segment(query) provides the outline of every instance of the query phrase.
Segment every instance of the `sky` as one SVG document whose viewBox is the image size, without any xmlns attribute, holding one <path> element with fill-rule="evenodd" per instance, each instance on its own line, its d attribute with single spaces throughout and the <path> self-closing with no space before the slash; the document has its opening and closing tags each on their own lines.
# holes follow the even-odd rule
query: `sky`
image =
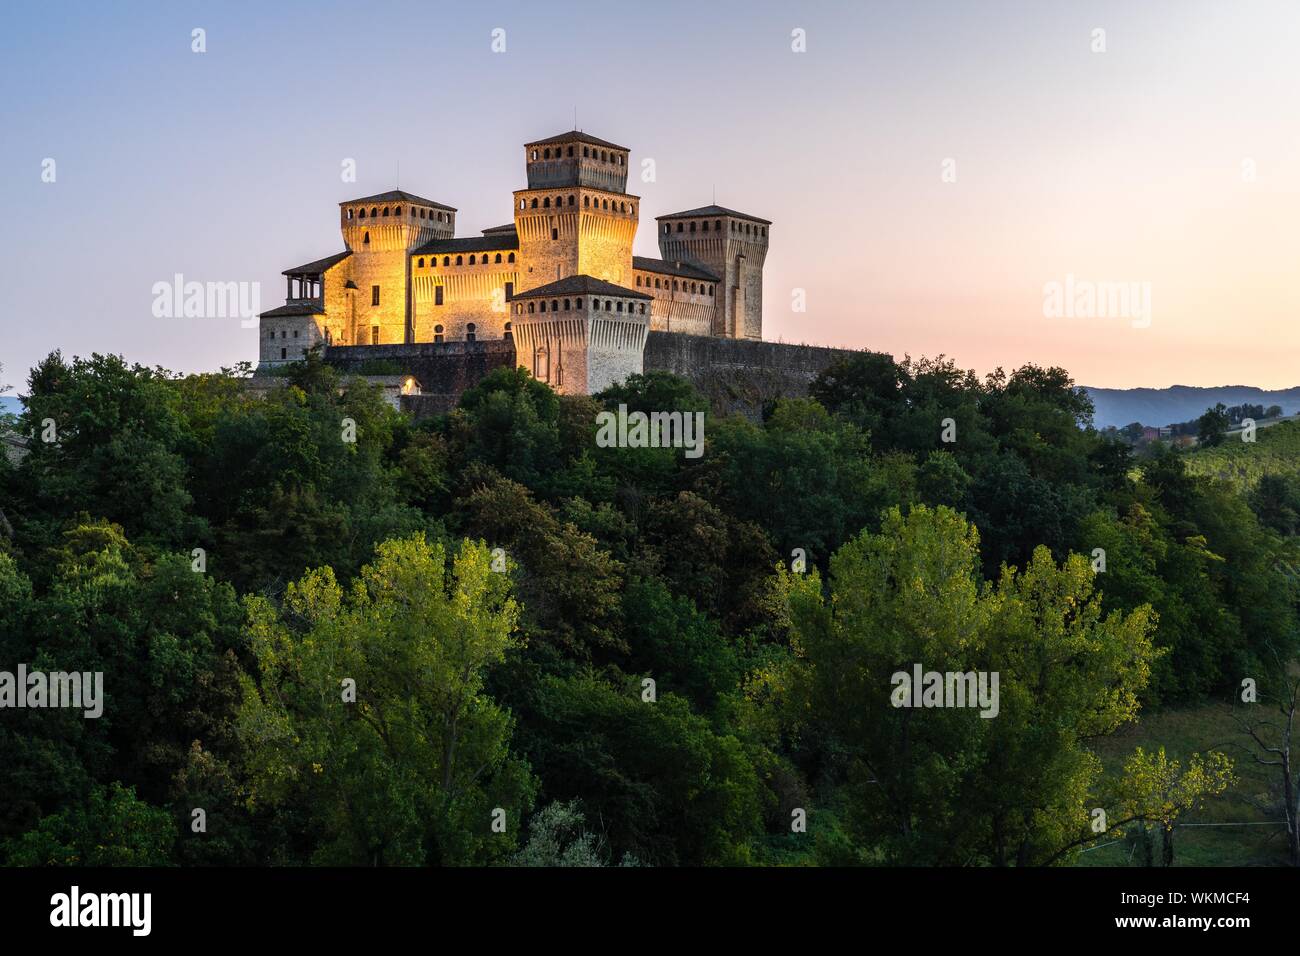
<svg viewBox="0 0 1300 956">
<path fill-rule="evenodd" d="M 0 40 L 0 176 L 8 307 L 0 322 L 0 382 L 23 390 L 28 368 L 56 348 L 66 356 L 108 352 L 186 373 L 256 360 L 258 331 L 233 318 L 156 317 L 157 282 L 247 282 L 267 310 L 284 301 L 282 270 L 341 250 L 337 203 L 395 187 L 457 207 L 461 236 L 511 221 L 511 191 L 524 185 L 524 142 L 578 128 L 632 149 L 630 190 L 644 199 L 635 254 L 657 256 L 652 217 L 716 202 L 773 221 L 764 277 L 764 338 L 951 359 L 980 373 L 1030 363 L 1065 366 L 1078 383 L 1102 387 L 1247 384 L 1271 389 L 1300 385 L 1300 2 L 1288 0 L 769 2 L 263 2 L 8 3 Z M 653 159 L 653 182 L 638 174 Z"/>
</svg>

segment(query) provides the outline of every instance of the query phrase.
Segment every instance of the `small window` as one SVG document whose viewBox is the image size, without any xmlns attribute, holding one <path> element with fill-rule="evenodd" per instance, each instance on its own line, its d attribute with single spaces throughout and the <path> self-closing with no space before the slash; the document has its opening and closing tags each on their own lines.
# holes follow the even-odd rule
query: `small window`
<svg viewBox="0 0 1300 956">
<path fill-rule="evenodd" d="M 476 327 L 475 323 L 469 323 L 466 327 L 466 341 L 471 342 L 476 341 Z"/>
<path fill-rule="evenodd" d="M 457 255 L 455 265 L 460 266 L 464 264 L 464 259 L 462 255 Z"/>
<path fill-rule="evenodd" d="M 372 306 L 379 306 L 380 302 L 380 285 L 372 285 Z"/>
<path fill-rule="evenodd" d="M 444 288 L 441 284 L 435 287 L 435 306 L 441 306 L 444 304 Z"/>
<path fill-rule="evenodd" d="M 363 244 L 370 244 L 370 239 L 368 231 L 365 231 L 363 238 Z"/>
<path fill-rule="evenodd" d="M 281 351 L 281 360 L 287 359 L 287 348 L 281 348 L 280 353 Z"/>
<path fill-rule="evenodd" d="M 389 207 L 383 207 L 382 217 L 387 217 L 390 215 L 390 211 Z"/>
<path fill-rule="evenodd" d="M 504 328 L 504 338 L 508 340 L 512 340 L 512 324 L 510 321 L 506 321 Z"/>
<path fill-rule="evenodd" d="M 425 261 L 423 258 L 419 258 L 417 264 L 417 268 L 423 268 Z"/>
<path fill-rule="evenodd" d="M 360 209 L 358 218 L 365 218 L 366 216 L 366 211 L 364 208 Z"/>
<path fill-rule="evenodd" d="M 571 300 L 567 298 L 562 301 L 564 301 L 564 305 L 563 307 L 565 311 L 571 311 Z"/>
<path fill-rule="evenodd" d="M 583 309 L 583 300 L 580 298 L 575 300 L 575 308 L 579 310 Z"/>
<path fill-rule="evenodd" d="M 679 221 L 676 225 L 676 232 L 681 233 L 683 232 L 683 223 Z"/>
<path fill-rule="evenodd" d="M 444 341 L 444 327 L 440 324 L 434 327 L 434 343 L 440 343 Z"/>
<path fill-rule="evenodd" d="M 471 254 L 469 257 L 468 264 L 471 265 L 475 265 L 476 263 L 475 255 Z"/>
<path fill-rule="evenodd" d="M 552 234 L 552 240 L 558 240 L 558 229 L 552 228 L 551 232 Z"/>
<path fill-rule="evenodd" d="M 507 300 L 513 299 L 514 291 L 514 282 L 507 282 L 505 285 L 505 296 Z"/>
<path fill-rule="evenodd" d="M 450 265 L 450 256 L 444 256 L 443 262 L 443 266 L 446 267 Z"/>
<path fill-rule="evenodd" d="M 502 257 L 501 253 L 496 253 L 494 263 L 498 264 L 502 263 Z"/>
<path fill-rule="evenodd" d="M 379 326 L 376 325 L 372 327 L 371 345 L 378 345 L 380 341 L 380 331 Z"/>
<path fill-rule="evenodd" d="M 513 252 L 508 254 L 508 263 L 515 263 L 515 255 Z"/>
</svg>

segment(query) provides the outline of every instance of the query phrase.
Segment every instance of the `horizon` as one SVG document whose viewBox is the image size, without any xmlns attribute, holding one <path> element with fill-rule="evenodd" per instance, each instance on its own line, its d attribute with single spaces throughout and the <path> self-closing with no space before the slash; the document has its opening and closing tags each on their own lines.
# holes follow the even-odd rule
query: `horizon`
<svg viewBox="0 0 1300 956">
<path fill-rule="evenodd" d="M 1288 224 L 1300 214 L 1300 137 L 1275 120 L 1300 98 L 1300 75 L 1286 64 L 1300 37 L 1300 8 L 1273 0 L 1224 7 L 1157 2 L 1136 10 L 1108 1 L 1057 10 L 1006 0 L 974 10 L 952 3 L 803 9 L 775 3 L 603 12 L 600 31 L 571 30 L 570 19 L 516 3 L 434 23 L 428 9 L 402 1 L 358 11 L 341 4 L 101 10 L 90 4 L 16 11 L 0 44 L 11 147 L 0 160 L 12 188 L 6 248 L 18 266 L 16 315 L 5 334 L 3 383 L 22 391 L 30 367 L 57 348 L 66 356 L 106 353 L 188 374 L 257 359 L 257 331 L 234 320 L 153 318 L 152 285 L 173 279 L 260 283 L 262 310 L 281 303 L 282 269 L 339 251 L 338 202 L 398 187 L 458 208 L 465 237 L 509 218 L 511 191 L 524 185 L 523 143 L 575 127 L 630 147 L 633 172 L 653 158 L 657 181 L 628 183 L 644 204 L 634 252 L 657 256 L 653 217 L 711 201 L 774 221 L 764 283 L 764 339 L 950 359 L 982 376 L 997 367 L 1058 366 L 1091 389 L 1299 388 L 1300 294 L 1292 281 L 1300 240 Z M 1145 314 L 1075 314 L 1074 284 L 1141 290 Z M 1050 285 L 1066 289 L 1065 308 L 1049 318 Z M 507 52 L 490 52 L 494 28 L 507 30 Z M 190 51 L 194 27 L 206 30 L 206 52 Z M 792 51 L 791 30 L 806 30 L 806 53 Z M 356 160 L 356 182 L 341 181 L 340 163 Z M 57 180 L 41 181 L 46 159 L 57 161 Z M 807 312 L 792 311 L 795 291 L 806 294 Z M 1105 30 L 1105 52 L 1093 52 L 1096 28 Z"/>
</svg>

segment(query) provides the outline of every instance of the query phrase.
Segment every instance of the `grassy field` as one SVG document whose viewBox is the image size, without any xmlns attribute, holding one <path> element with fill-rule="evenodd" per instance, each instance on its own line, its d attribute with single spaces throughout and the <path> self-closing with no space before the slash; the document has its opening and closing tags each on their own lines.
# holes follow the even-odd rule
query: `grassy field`
<svg viewBox="0 0 1300 956">
<path fill-rule="evenodd" d="M 1125 758 L 1140 746 L 1149 752 L 1163 745 L 1169 757 L 1185 761 L 1191 753 L 1218 750 L 1233 759 L 1237 783 L 1222 795 L 1208 802 L 1204 808 L 1184 817 L 1180 823 L 1213 824 L 1243 823 L 1268 825 L 1232 826 L 1180 826 L 1175 835 L 1175 866 L 1285 866 L 1285 831 L 1279 812 L 1273 817 L 1260 808 L 1272 806 L 1280 784 L 1276 768 L 1260 766 L 1243 746 L 1246 739 L 1232 719 L 1226 704 L 1208 704 L 1197 707 L 1153 713 L 1098 742 L 1094 748 L 1109 773 L 1119 773 Z M 1127 840 L 1082 853 L 1078 866 L 1129 866 L 1133 847 Z"/>
</svg>

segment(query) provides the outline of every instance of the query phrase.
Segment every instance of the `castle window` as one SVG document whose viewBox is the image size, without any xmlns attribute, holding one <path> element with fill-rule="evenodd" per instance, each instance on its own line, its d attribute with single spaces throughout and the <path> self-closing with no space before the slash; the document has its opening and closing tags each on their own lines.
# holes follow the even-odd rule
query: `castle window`
<svg viewBox="0 0 1300 956">
<path fill-rule="evenodd" d="M 457 255 L 455 265 L 460 266 L 464 264 L 464 260 L 462 255 Z"/>
<path fill-rule="evenodd" d="M 394 215 L 400 217 L 402 214 L 402 207 L 399 206 L 394 209 Z"/>
<path fill-rule="evenodd" d="M 505 295 L 507 300 L 513 298 L 514 292 L 514 282 L 507 282 L 505 285 Z"/>
<path fill-rule="evenodd" d="M 558 231 L 556 228 L 552 228 L 551 232 L 552 234 L 552 240 L 558 240 Z"/>
<path fill-rule="evenodd" d="M 616 311 L 621 313 L 623 310 L 623 302 L 620 300 L 616 302 Z"/>
<path fill-rule="evenodd" d="M 538 200 L 534 197 L 531 202 L 531 208 L 538 208 Z"/>
<path fill-rule="evenodd" d="M 475 323 L 470 323 L 465 327 L 467 328 L 466 339 L 467 342 L 471 342 L 476 341 L 476 327 Z"/>
<path fill-rule="evenodd" d="M 566 298 L 564 301 L 564 310 L 567 311 L 571 310 L 571 300 Z"/>
<path fill-rule="evenodd" d="M 642 285 L 642 280 L 640 276 L 638 275 L 635 282 L 636 286 L 639 287 Z"/>
<path fill-rule="evenodd" d="M 443 266 L 445 267 L 450 265 L 450 256 L 444 256 L 443 262 Z"/>
<path fill-rule="evenodd" d="M 508 263 L 515 263 L 515 254 L 512 252 L 508 254 Z"/>
<path fill-rule="evenodd" d="M 607 151 L 601 150 L 601 162 L 607 162 L 609 158 Z"/>
<path fill-rule="evenodd" d="M 550 198 L 546 197 L 543 201 L 543 208 L 550 208 Z"/>
<path fill-rule="evenodd" d="M 708 288 L 709 295 L 712 296 L 710 297 L 714 296 L 714 288 L 711 284 Z"/>
<path fill-rule="evenodd" d="M 370 214 L 371 218 L 376 218 L 378 215 L 378 211 L 377 207 L 372 207 Z"/>
<path fill-rule="evenodd" d="M 417 267 L 419 268 L 423 268 L 424 266 L 424 259 L 420 258 L 417 263 Z"/>
<path fill-rule="evenodd" d="M 535 162 L 538 158 L 538 152 L 535 150 L 531 150 L 531 160 Z"/>
<path fill-rule="evenodd" d="M 507 340 L 512 340 L 512 323 L 509 321 L 505 322 L 503 338 Z"/>
<path fill-rule="evenodd" d="M 575 206 L 575 196 L 571 194 L 568 198 L 568 206 Z"/>
<path fill-rule="evenodd" d="M 721 231 L 721 220 L 715 220 L 714 227 L 716 231 Z"/>
<path fill-rule="evenodd" d="M 701 232 L 709 232 L 709 224 L 707 220 L 702 222 Z"/>
<path fill-rule="evenodd" d="M 678 282 L 675 278 L 672 282 L 672 291 L 678 291 Z"/>
<path fill-rule="evenodd" d="M 383 217 L 387 217 L 390 215 L 390 211 L 389 207 L 384 207 L 382 213 Z"/>
<path fill-rule="evenodd" d="M 280 353 L 281 351 L 281 359 L 283 360 L 287 359 L 287 348 L 281 348 Z"/>
<path fill-rule="evenodd" d="M 366 216 L 366 212 L 364 208 L 363 208 L 359 210 L 359 218 L 365 218 Z"/>
<path fill-rule="evenodd" d="M 365 231 L 363 239 L 363 244 L 370 244 L 370 239 L 368 231 Z"/>
<path fill-rule="evenodd" d="M 671 224 L 665 223 L 663 227 L 663 232 L 666 234 L 670 233 L 671 229 Z"/>
<path fill-rule="evenodd" d="M 519 209 L 522 210 L 526 208 L 526 200 L 521 198 L 519 202 Z"/>
<path fill-rule="evenodd" d="M 418 218 L 423 219 L 425 218 L 425 210 L 422 208 L 417 210 L 415 209 L 412 210 L 414 216 L 418 214 Z"/>
<path fill-rule="evenodd" d="M 299 330 L 295 329 L 293 332 L 293 337 L 298 338 L 299 336 Z"/>
<path fill-rule="evenodd" d="M 542 300 L 539 305 L 539 312 L 544 313 L 547 311 L 547 304 L 545 300 Z"/>
<path fill-rule="evenodd" d="M 567 154 L 570 158 L 574 156 L 574 147 L 570 145 L 567 149 Z"/>
<path fill-rule="evenodd" d="M 604 307 L 605 311 L 611 311 L 611 301 L 606 299 Z"/>
<path fill-rule="evenodd" d="M 346 217 L 348 220 L 352 220 L 354 215 L 354 209 L 348 208 L 346 212 Z"/>
<path fill-rule="evenodd" d="M 441 284 L 435 287 L 435 306 L 441 306 L 444 304 L 444 288 Z"/>
<path fill-rule="evenodd" d="M 559 312 L 559 304 L 558 300 L 552 300 L 551 307 L 553 312 Z"/>
<path fill-rule="evenodd" d="M 691 233 L 696 233 L 696 224 L 693 220 L 690 224 L 689 231 Z"/>
<path fill-rule="evenodd" d="M 379 326 L 372 326 L 371 345 L 379 345 L 380 331 Z"/>
<path fill-rule="evenodd" d="M 644 303 L 640 303 L 639 308 L 639 313 L 641 314 L 645 314 L 645 305 Z"/>
<path fill-rule="evenodd" d="M 475 265 L 476 263 L 475 255 L 471 254 L 469 257 L 468 264 L 471 265 Z"/>
<path fill-rule="evenodd" d="M 528 306 L 528 312 L 531 314 L 535 312 L 535 303 L 529 301 Z"/>
<path fill-rule="evenodd" d="M 378 306 L 380 303 L 380 285 L 372 285 L 372 306 Z"/>
<path fill-rule="evenodd" d="M 683 223 L 679 221 L 676 225 L 676 230 L 679 234 L 683 232 Z"/>
<path fill-rule="evenodd" d="M 655 280 L 655 288 L 659 290 L 662 286 L 661 285 L 661 281 L 658 277 Z"/>
<path fill-rule="evenodd" d="M 495 263 L 499 264 L 502 263 L 502 256 L 499 252 L 495 256 Z"/>
<path fill-rule="evenodd" d="M 575 300 L 575 308 L 579 310 L 583 309 L 582 299 L 580 298 Z"/>
<path fill-rule="evenodd" d="M 287 338 L 287 330 L 281 330 L 281 338 L 283 339 Z"/>
<path fill-rule="evenodd" d="M 762 237 L 766 238 L 767 234 L 766 226 L 761 228 L 761 233 Z"/>
<path fill-rule="evenodd" d="M 590 196 L 584 196 L 584 207 L 589 208 L 590 206 Z"/>
<path fill-rule="evenodd" d="M 440 343 L 444 341 L 444 327 L 440 324 L 434 326 L 434 343 Z"/>
<path fill-rule="evenodd" d="M 583 156 L 585 157 L 589 157 L 589 147 L 584 146 L 583 149 Z"/>
</svg>

